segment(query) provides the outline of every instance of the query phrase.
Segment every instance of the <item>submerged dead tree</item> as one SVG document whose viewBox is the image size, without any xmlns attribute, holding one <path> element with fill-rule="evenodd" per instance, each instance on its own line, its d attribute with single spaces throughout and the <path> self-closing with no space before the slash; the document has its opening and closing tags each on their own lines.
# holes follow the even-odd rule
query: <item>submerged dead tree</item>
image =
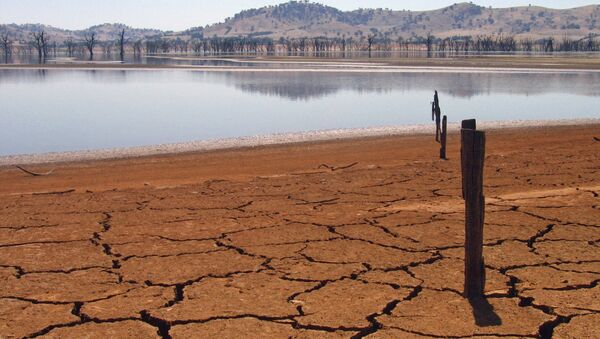
<svg viewBox="0 0 600 339">
<path fill-rule="evenodd" d="M 84 36 L 85 41 L 85 45 L 90 55 L 90 60 L 94 59 L 93 58 L 94 52 L 94 48 L 98 42 L 96 38 L 96 33 L 94 32 L 90 32 Z"/>
<path fill-rule="evenodd" d="M 74 39 L 69 38 L 69 39 L 65 41 L 65 45 L 67 49 L 67 53 L 69 57 L 72 57 L 74 53 L 76 47 L 76 43 L 72 40 Z"/>
<path fill-rule="evenodd" d="M 428 33 L 426 41 L 427 49 L 427 56 L 430 57 L 432 56 L 433 45 L 434 41 L 434 36 Z"/>
<path fill-rule="evenodd" d="M 143 44 L 142 40 L 136 40 L 133 46 L 133 52 L 135 56 L 140 56 L 142 53 L 143 48 Z"/>
<path fill-rule="evenodd" d="M 0 36 L 0 46 L 2 49 L 4 54 L 5 60 L 6 63 L 8 59 L 12 54 L 12 42 L 9 37 L 8 34 L 4 34 Z"/>
<path fill-rule="evenodd" d="M 45 31 L 42 30 L 41 32 L 33 32 L 32 35 L 33 40 L 32 43 L 37 50 L 38 52 L 38 56 L 40 61 L 46 59 L 48 52 L 48 37 L 45 32 Z"/>
<path fill-rule="evenodd" d="M 119 36 L 117 41 L 118 47 L 119 45 L 120 57 L 121 61 L 123 61 L 125 52 L 125 29 L 123 29 L 119 34 Z"/>
</svg>

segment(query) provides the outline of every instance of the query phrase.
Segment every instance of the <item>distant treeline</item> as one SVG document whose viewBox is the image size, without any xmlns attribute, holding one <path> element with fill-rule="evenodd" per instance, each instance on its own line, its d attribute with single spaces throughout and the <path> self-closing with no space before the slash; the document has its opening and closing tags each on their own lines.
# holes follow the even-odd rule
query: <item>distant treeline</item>
<svg viewBox="0 0 600 339">
<path fill-rule="evenodd" d="M 143 40 L 129 41 L 124 30 L 116 41 L 100 41 L 96 39 L 96 34 L 91 32 L 81 41 L 68 40 L 61 44 L 52 41 L 52 37 L 43 32 L 32 34 L 30 41 L 12 42 L 8 36 L 0 34 L 0 48 L 6 57 L 16 53 L 35 55 L 42 59 L 52 55 L 65 54 L 69 56 L 86 55 L 93 59 L 94 52 L 109 55 L 131 53 L 135 55 L 151 54 L 190 53 L 201 55 L 230 54 L 279 54 L 306 55 L 333 52 L 370 52 L 420 51 L 422 52 L 452 54 L 501 52 L 591 52 L 600 51 L 599 35 L 591 35 L 578 39 L 566 37 L 559 39 L 551 37 L 543 39 L 517 39 L 509 35 L 479 36 L 459 36 L 441 39 L 431 35 L 424 37 L 400 38 L 396 40 L 372 36 L 357 38 L 329 38 L 325 37 L 307 38 L 282 38 L 275 40 L 264 37 L 195 37 L 185 40 L 180 38 L 172 39 L 163 37 Z"/>
</svg>

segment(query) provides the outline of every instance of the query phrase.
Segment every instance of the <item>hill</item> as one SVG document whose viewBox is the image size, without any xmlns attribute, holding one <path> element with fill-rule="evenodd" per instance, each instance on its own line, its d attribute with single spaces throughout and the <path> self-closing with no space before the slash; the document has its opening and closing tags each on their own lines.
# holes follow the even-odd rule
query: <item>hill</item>
<svg viewBox="0 0 600 339">
<path fill-rule="evenodd" d="M 504 34 L 524 37 L 573 36 L 582 36 L 600 32 L 600 5 L 596 5 L 562 10 L 531 6 L 496 9 L 483 7 L 470 3 L 462 3 L 436 10 L 416 12 L 410 11 L 395 11 L 387 9 L 363 9 L 347 12 L 341 11 L 335 8 L 315 3 L 292 1 L 284 4 L 243 11 L 221 23 L 207 27 L 203 34 L 208 37 L 217 36 L 221 37 L 236 36 L 281 38 L 316 37 L 358 37 L 372 35 L 395 39 L 400 37 L 407 38 L 432 34 L 438 37 L 460 36 L 486 34 Z"/>
<path fill-rule="evenodd" d="M 218 37 L 283 38 L 325 37 L 332 38 L 352 38 L 361 40 L 369 36 L 394 40 L 401 38 L 424 37 L 430 34 L 440 38 L 462 36 L 492 35 L 496 34 L 511 35 L 519 38 L 580 37 L 600 34 L 600 4 L 564 10 L 532 6 L 505 8 L 488 8 L 469 3 L 461 3 L 435 10 L 415 12 L 406 10 L 396 11 L 385 9 L 362 9 L 346 12 L 325 5 L 303 1 L 291 1 L 278 5 L 246 10 L 239 13 L 221 23 L 200 27 L 191 28 L 182 32 L 166 32 L 154 29 L 142 29 L 132 28 L 122 24 L 105 24 L 91 27 L 84 30 L 67 30 L 39 24 L 0 24 L 0 34 L 8 34 L 10 39 L 23 43 L 30 41 L 32 32 L 46 31 L 52 41 L 61 44 L 68 40 L 81 41 L 86 32 L 92 31 L 96 32 L 100 41 L 115 41 L 121 29 L 126 29 L 128 41 L 133 41 L 153 39 L 182 40 L 189 41 L 195 39 Z"/>
<path fill-rule="evenodd" d="M 116 41 L 119 33 L 125 28 L 128 40 L 132 41 L 163 36 L 166 33 L 155 29 L 140 29 L 132 28 L 123 24 L 105 24 L 93 26 L 84 30 L 67 30 L 46 25 L 38 24 L 24 24 L 24 25 L 10 24 L 0 25 L 0 33 L 7 34 L 11 39 L 23 42 L 31 40 L 31 34 L 34 32 L 45 31 L 53 42 L 61 44 L 70 39 L 74 41 L 81 41 L 86 33 L 92 31 L 97 34 L 97 38 L 101 41 Z"/>
</svg>

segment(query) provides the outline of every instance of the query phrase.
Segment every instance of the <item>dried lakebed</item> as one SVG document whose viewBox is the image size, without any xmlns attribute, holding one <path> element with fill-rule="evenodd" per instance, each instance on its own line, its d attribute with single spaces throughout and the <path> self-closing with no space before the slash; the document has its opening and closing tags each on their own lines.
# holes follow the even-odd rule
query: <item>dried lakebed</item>
<svg viewBox="0 0 600 339">
<path fill-rule="evenodd" d="M 0 337 L 154 337 L 161 338 L 212 337 L 374 338 L 469 337 L 594 337 L 600 335 L 600 157 L 597 125 L 586 127 L 559 127 L 526 131 L 528 144 L 524 144 L 523 130 L 489 132 L 486 174 L 487 209 L 484 251 L 487 271 L 486 302 L 471 304 L 462 297 L 464 220 L 460 188 L 457 135 L 450 135 L 450 161 L 435 161 L 436 147 L 429 136 L 405 136 L 127 160 L 65 164 L 47 177 L 33 178 L 15 169 L 1 169 L 0 218 Z M 202 174 L 185 174 L 196 166 Z"/>
</svg>

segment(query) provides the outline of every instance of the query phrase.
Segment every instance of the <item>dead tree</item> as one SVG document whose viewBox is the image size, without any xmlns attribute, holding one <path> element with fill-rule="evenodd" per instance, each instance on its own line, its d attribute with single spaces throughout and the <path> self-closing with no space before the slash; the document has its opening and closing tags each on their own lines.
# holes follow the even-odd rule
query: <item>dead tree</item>
<svg viewBox="0 0 600 339">
<path fill-rule="evenodd" d="M 105 44 L 101 45 L 102 50 L 105 55 L 112 55 L 113 42 L 106 42 Z"/>
<path fill-rule="evenodd" d="M 53 56 L 56 57 L 58 52 L 58 45 L 55 40 L 51 45 Z"/>
<path fill-rule="evenodd" d="M 368 48 L 369 58 L 371 58 L 372 52 L 372 47 L 374 42 L 375 36 L 373 35 L 369 35 L 367 40 L 368 44 Z"/>
<path fill-rule="evenodd" d="M 140 56 L 142 53 L 143 45 L 142 40 L 138 40 L 134 43 L 133 47 L 134 55 L 136 56 Z"/>
<path fill-rule="evenodd" d="M 5 35 L 0 36 L 0 45 L 3 49 L 5 58 L 5 62 L 8 62 L 8 58 L 12 55 L 12 42 L 9 38 L 8 34 L 3 34 Z"/>
<path fill-rule="evenodd" d="M 48 38 L 44 30 L 40 32 L 33 32 L 32 34 L 33 40 L 32 42 L 34 46 L 37 50 L 38 52 L 38 56 L 40 61 L 46 59 L 48 52 Z"/>
<path fill-rule="evenodd" d="M 554 39 L 555 38 L 551 37 L 546 40 L 545 39 L 544 49 L 546 53 L 553 53 L 554 51 Z"/>
<path fill-rule="evenodd" d="M 434 39 L 433 35 L 429 34 L 428 33 L 426 41 L 427 51 L 427 56 L 430 58 L 432 55 L 433 45 Z"/>
<path fill-rule="evenodd" d="M 125 39 L 125 29 L 123 29 L 119 34 L 119 39 L 118 37 L 117 43 L 119 47 L 120 53 L 120 58 L 122 62 L 124 59 L 125 49 L 124 51 Z"/>
<path fill-rule="evenodd" d="M 93 60 L 94 50 L 95 45 L 98 43 L 95 32 L 90 32 L 84 36 L 86 48 L 88 49 L 90 56 L 90 60 Z"/>
<path fill-rule="evenodd" d="M 68 56 L 71 57 L 73 56 L 75 49 L 76 45 L 72 39 L 70 37 L 69 39 L 65 41 L 65 45 L 67 49 Z"/>
</svg>

